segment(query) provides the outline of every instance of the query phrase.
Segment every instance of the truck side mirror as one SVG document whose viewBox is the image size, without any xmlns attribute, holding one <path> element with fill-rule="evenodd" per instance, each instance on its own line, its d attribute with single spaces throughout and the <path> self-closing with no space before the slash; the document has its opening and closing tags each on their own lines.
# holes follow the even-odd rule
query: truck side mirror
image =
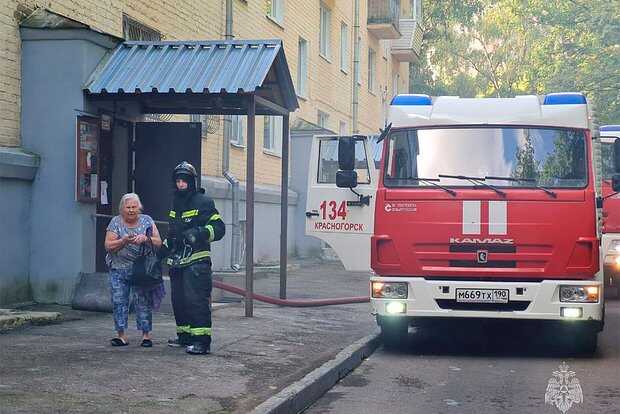
<svg viewBox="0 0 620 414">
<path fill-rule="evenodd" d="M 353 171 L 355 168 L 355 138 L 346 136 L 348 137 L 340 137 L 338 144 L 338 159 L 339 169 L 345 171 Z"/>
<path fill-rule="evenodd" d="M 614 170 L 616 173 L 620 173 L 620 139 L 615 139 L 614 142 L 613 146 L 614 152 Z M 616 191 L 618 190 L 613 190 Z"/>
<path fill-rule="evenodd" d="M 354 188 L 358 186 L 357 179 L 357 172 L 353 170 L 339 170 L 336 174 L 336 183 L 337 187 L 342 188 Z"/>
<path fill-rule="evenodd" d="M 620 192 L 620 174 L 614 174 L 612 177 L 612 190 L 615 192 Z"/>
</svg>

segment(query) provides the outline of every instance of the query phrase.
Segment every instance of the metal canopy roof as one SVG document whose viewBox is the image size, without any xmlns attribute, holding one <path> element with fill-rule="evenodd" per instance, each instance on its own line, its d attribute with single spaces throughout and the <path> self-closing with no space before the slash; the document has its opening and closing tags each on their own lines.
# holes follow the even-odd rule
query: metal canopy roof
<svg viewBox="0 0 620 414">
<path fill-rule="evenodd" d="M 101 63 L 84 86 L 86 95 L 99 99 L 134 100 L 138 99 L 147 113 L 247 113 L 245 97 L 254 94 L 257 98 L 256 115 L 279 115 L 293 111 L 299 107 L 286 60 L 281 40 L 259 40 L 223 41 L 164 41 L 160 42 L 130 41 L 122 43 Z"/>
</svg>

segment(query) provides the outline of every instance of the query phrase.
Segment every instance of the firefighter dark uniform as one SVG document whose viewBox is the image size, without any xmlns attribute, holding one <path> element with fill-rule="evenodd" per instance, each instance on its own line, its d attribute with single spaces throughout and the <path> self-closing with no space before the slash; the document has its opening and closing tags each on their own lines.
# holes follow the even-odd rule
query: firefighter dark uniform
<svg viewBox="0 0 620 414">
<path fill-rule="evenodd" d="M 186 352 L 193 354 L 205 354 L 210 352 L 212 322 L 210 302 L 212 287 L 212 279 L 210 249 L 210 243 L 221 239 L 225 233 L 225 226 L 216 208 L 213 200 L 205 194 L 205 190 L 196 186 L 197 174 L 195 168 L 187 162 L 183 162 L 174 169 L 173 176 L 175 191 L 172 209 L 169 213 L 169 233 L 163 243 L 164 256 L 167 256 L 166 262 L 170 267 L 171 297 L 177 328 L 177 339 L 169 341 L 170 346 L 186 346 Z M 180 190 L 175 186 L 178 178 L 189 184 L 187 190 Z"/>
</svg>

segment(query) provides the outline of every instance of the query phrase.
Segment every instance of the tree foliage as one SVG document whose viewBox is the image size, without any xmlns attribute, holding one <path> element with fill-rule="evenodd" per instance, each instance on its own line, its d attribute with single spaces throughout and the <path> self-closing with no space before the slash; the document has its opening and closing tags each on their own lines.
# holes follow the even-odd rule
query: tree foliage
<svg viewBox="0 0 620 414">
<path fill-rule="evenodd" d="M 601 123 L 620 123 L 620 0 L 424 0 L 423 45 L 421 62 L 412 68 L 411 86 L 413 91 L 435 95 L 457 95 L 465 97 L 483 96 L 506 97 L 522 94 L 540 94 L 562 91 L 583 91 L 595 105 Z"/>
</svg>

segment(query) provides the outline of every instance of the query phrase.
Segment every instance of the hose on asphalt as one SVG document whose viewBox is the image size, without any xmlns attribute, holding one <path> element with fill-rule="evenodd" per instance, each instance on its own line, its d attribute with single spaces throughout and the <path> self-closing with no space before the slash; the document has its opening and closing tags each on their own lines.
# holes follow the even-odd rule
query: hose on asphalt
<svg viewBox="0 0 620 414">
<path fill-rule="evenodd" d="M 275 298 L 259 294 L 253 293 L 252 295 L 253 299 L 263 302 L 275 305 L 293 307 L 316 307 L 333 305 L 337 305 L 369 302 L 370 298 L 367 296 L 349 297 L 325 299 L 318 299 L 296 300 Z M 246 297 L 246 290 L 213 279 L 213 286 L 220 289 Z"/>
</svg>

